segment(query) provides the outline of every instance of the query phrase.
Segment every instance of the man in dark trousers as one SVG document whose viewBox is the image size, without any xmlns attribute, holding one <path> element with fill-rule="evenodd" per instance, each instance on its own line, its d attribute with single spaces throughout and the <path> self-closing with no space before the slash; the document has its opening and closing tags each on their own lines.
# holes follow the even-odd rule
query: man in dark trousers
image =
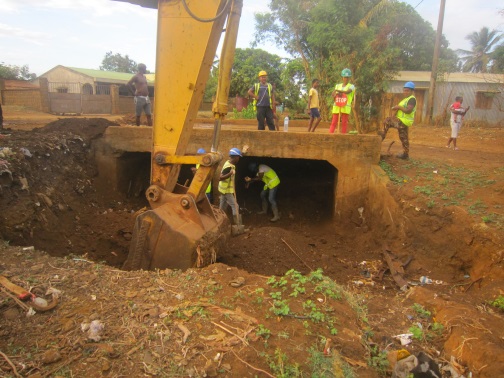
<svg viewBox="0 0 504 378">
<path fill-rule="evenodd" d="M 146 65 L 141 62 L 138 66 L 138 72 L 131 78 L 127 84 L 128 90 L 132 93 L 134 93 L 134 97 L 136 118 L 136 125 L 140 127 L 140 118 L 143 110 L 146 113 L 148 126 L 152 126 L 152 120 L 151 105 L 148 88 L 147 80 L 145 76 L 146 70 Z"/>
<path fill-rule="evenodd" d="M 275 95 L 273 86 L 269 83 L 267 83 L 267 71 L 260 71 L 258 75 L 259 79 L 259 83 L 254 84 L 248 91 L 249 96 L 253 98 L 253 103 L 256 110 L 258 125 L 258 130 L 265 130 L 265 119 L 270 131 L 274 131 L 276 130 L 274 121 L 273 106 L 275 106 Z"/>
<path fill-rule="evenodd" d="M 408 132 L 413 123 L 416 110 L 416 100 L 414 93 L 415 86 L 413 82 L 409 81 L 404 84 L 403 93 L 403 98 L 398 105 L 391 108 L 395 111 L 395 115 L 391 117 L 387 117 L 384 121 L 382 131 L 378 131 L 378 133 L 384 141 L 389 128 L 396 128 L 403 147 L 403 153 L 396 156 L 402 159 L 409 159 L 409 141 Z"/>
</svg>

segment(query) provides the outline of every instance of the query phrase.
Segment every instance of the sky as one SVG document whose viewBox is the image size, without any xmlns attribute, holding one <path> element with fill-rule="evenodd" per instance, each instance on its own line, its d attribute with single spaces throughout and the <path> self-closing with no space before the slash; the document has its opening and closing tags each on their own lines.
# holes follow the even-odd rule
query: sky
<svg viewBox="0 0 504 378">
<path fill-rule="evenodd" d="M 18 66 L 28 65 L 30 72 L 40 75 L 59 65 L 73 67 L 98 69 L 108 50 L 126 56 L 138 63 L 144 62 L 151 71 L 155 71 L 155 63 L 157 10 L 143 8 L 132 4 L 105 0 L 0 0 L 0 63 Z M 443 33 L 448 40 L 452 49 L 471 49 L 465 36 L 484 27 L 504 31 L 504 16 L 498 13 L 504 6 L 502 0 L 446 0 Z M 245 0 L 240 24 L 237 47 L 244 48 L 250 47 L 255 30 L 254 13 L 267 12 L 270 0 Z M 439 15 L 440 0 L 406 0 L 405 2 L 415 7 L 418 13 L 436 29 Z M 284 57 L 289 57 L 282 50 L 272 46 L 262 46 L 266 50 Z"/>
</svg>

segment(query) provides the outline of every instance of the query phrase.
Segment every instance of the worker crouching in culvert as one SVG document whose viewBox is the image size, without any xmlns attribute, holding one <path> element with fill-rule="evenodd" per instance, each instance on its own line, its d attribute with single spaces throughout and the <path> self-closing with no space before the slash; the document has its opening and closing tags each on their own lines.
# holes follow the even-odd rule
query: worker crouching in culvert
<svg viewBox="0 0 504 378">
<path fill-rule="evenodd" d="M 260 196 L 262 203 L 262 210 L 257 214 L 267 214 L 268 206 L 268 200 L 271 206 L 274 217 L 269 221 L 275 222 L 281 219 L 276 200 L 276 196 L 280 182 L 279 178 L 275 171 L 270 167 L 264 164 L 251 163 L 249 166 L 250 171 L 257 174 L 253 177 L 245 177 L 246 184 L 246 188 L 248 188 L 250 184 L 255 181 L 264 181 L 264 186 Z"/>
</svg>

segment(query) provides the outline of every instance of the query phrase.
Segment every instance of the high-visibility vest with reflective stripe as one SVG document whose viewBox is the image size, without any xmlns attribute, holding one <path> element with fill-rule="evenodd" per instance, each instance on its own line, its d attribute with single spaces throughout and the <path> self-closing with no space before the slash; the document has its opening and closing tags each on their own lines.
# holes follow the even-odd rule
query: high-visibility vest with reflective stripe
<svg viewBox="0 0 504 378">
<path fill-rule="evenodd" d="M 207 193 L 205 194 L 211 193 L 212 188 L 211 190 L 212 183 L 210 182 L 207 188 L 205 193 Z M 196 169 L 199 169 L 200 165 L 201 164 L 196 164 Z"/>
<path fill-rule="evenodd" d="M 263 190 L 272 189 L 279 185 L 280 184 L 280 180 L 276 173 L 273 169 L 270 168 L 269 171 L 264 172 L 262 179 L 262 180 L 265 184 Z M 260 165 L 259 168 L 261 167 Z"/>
<path fill-rule="evenodd" d="M 413 124 L 416 110 L 416 103 L 415 106 L 412 112 L 408 114 L 407 114 L 400 110 L 397 113 L 397 117 L 404 125 L 409 127 Z M 408 101 L 412 98 L 417 99 L 412 95 L 402 100 L 399 104 L 400 108 L 401 107 L 407 108 Z"/>
<path fill-rule="evenodd" d="M 235 193 L 234 192 L 234 178 L 232 174 L 230 177 L 224 180 L 220 181 L 219 182 L 218 189 L 221 194 Z M 221 173 L 227 168 L 229 167 L 234 170 L 236 166 L 232 164 L 228 161 L 226 161 L 221 171 Z"/>
<path fill-rule="evenodd" d="M 341 113 L 346 114 L 350 114 L 351 112 L 351 105 L 354 97 L 355 91 L 354 89 L 352 92 L 345 94 L 347 98 L 347 104 L 343 107 L 339 107 L 335 105 L 333 105 L 332 113 L 337 114 Z M 335 85 L 335 90 L 340 90 L 345 91 L 349 89 L 349 88 L 352 84 L 348 83 L 345 87 L 342 83 Z"/>
<path fill-rule="evenodd" d="M 271 94 L 272 90 L 272 85 L 268 83 L 267 84 L 269 99 L 271 109 L 272 107 L 272 98 Z M 260 87 L 260 83 L 255 83 L 254 88 L 254 93 L 257 97 L 259 92 Z M 256 107 L 257 101 L 258 100 L 254 98 L 253 102 L 254 110 Z"/>
</svg>

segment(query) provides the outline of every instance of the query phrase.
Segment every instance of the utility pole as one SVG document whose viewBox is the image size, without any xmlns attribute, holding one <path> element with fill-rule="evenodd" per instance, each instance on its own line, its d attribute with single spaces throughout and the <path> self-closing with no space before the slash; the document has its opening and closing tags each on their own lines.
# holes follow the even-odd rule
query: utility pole
<svg viewBox="0 0 504 378">
<path fill-rule="evenodd" d="M 442 33 L 444 17 L 445 6 L 446 0 L 441 0 L 438 22 L 435 44 L 433 58 L 431 73 L 427 111 L 428 122 L 432 123 L 433 112 L 435 96 L 435 88 L 439 57 L 440 46 L 441 42 Z"/>
</svg>

